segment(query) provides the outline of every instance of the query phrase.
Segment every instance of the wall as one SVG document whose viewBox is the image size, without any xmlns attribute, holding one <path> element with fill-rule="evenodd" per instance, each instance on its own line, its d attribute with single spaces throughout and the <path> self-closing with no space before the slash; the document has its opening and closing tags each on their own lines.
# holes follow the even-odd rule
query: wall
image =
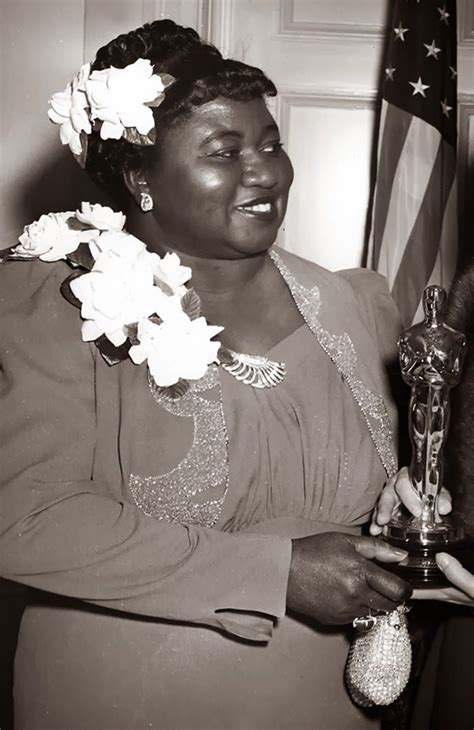
<svg viewBox="0 0 474 730">
<path fill-rule="evenodd" d="M 273 108 L 295 166 L 296 176 L 286 223 L 279 239 L 285 246 L 331 268 L 359 265 L 362 257 L 369 192 L 372 140 L 384 22 L 389 0 L 166 0 L 0 0 L 1 52 L 1 106 L 0 129 L 2 175 L 0 185 L 0 247 L 13 243 L 25 224 L 44 211 L 73 208 L 81 199 L 104 200 L 58 141 L 57 128 L 46 119 L 47 101 L 52 93 L 63 88 L 82 62 L 91 58 L 96 49 L 113 36 L 154 18 L 167 16 L 193 26 L 227 52 L 264 67 L 281 91 Z M 459 153 L 462 211 L 468 210 L 467 191 L 474 164 L 474 0 L 459 0 Z"/>
</svg>

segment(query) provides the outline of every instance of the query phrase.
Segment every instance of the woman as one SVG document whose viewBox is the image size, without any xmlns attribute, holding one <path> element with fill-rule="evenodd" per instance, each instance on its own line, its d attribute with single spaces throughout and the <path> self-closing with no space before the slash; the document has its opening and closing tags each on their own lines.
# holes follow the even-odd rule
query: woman
<svg viewBox="0 0 474 730">
<path fill-rule="evenodd" d="M 53 97 L 50 117 L 61 126 L 61 136 L 94 179 L 110 190 L 127 214 L 127 237 L 121 214 L 84 204 L 80 212 L 51 216 L 26 230 L 12 256 L 43 259 L 5 264 L 1 269 L 2 446 L 0 573 L 36 589 L 23 618 L 16 660 L 16 725 L 17 729 L 220 728 L 364 728 L 378 723 L 350 702 L 342 681 L 348 645 L 341 626 L 371 610 L 392 610 L 410 594 L 410 587 L 379 564 L 400 561 L 405 554 L 361 534 L 387 475 L 396 471 L 392 429 L 396 414 L 384 365 L 392 356 L 399 323 L 382 278 L 366 271 L 335 275 L 271 247 L 285 213 L 293 172 L 263 98 L 276 90 L 260 70 L 223 58 L 192 31 L 161 20 L 120 37 L 100 49 L 92 68 L 84 67 L 64 94 Z M 184 288 L 190 268 L 206 321 L 225 327 L 222 332 L 198 319 L 206 367 L 198 376 L 194 350 L 181 358 L 178 385 L 169 391 L 176 362 L 167 354 L 183 321 L 182 305 L 190 318 L 199 315 L 199 301 Z M 153 314 L 132 331 L 116 305 L 117 287 L 137 284 L 121 306 L 143 309 L 154 294 Z M 91 273 L 63 283 L 72 270 L 61 256 L 76 265 L 87 260 Z M 154 358 L 152 328 L 159 326 L 166 343 Z M 211 364 L 217 352 L 209 338 L 219 331 L 219 366 Z M 149 267 L 155 267 L 153 284 L 143 287 Z M 79 313 L 64 297 L 82 305 L 82 343 Z M 99 289 L 109 272 L 113 285 Z"/>
</svg>

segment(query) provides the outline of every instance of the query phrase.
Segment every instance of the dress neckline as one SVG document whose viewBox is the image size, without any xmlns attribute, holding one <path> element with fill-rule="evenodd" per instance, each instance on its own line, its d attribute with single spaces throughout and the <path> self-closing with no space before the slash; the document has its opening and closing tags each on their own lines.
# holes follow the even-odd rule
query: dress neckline
<svg viewBox="0 0 474 730">
<path fill-rule="evenodd" d="M 226 350 L 233 352 L 238 355 L 248 356 L 252 357 L 268 359 L 271 353 L 300 330 L 306 328 L 307 324 L 304 316 L 299 309 L 293 291 L 280 267 L 278 266 L 272 253 L 272 247 L 267 252 L 267 254 L 284 283 L 291 296 L 291 300 L 294 306 L 299 313 L 303 321 L 293 330 L 284 336 L 265 351 L 263 353 L 245 352 L 232 348 L 228 348 L 224 346 Z"/>
</svg>

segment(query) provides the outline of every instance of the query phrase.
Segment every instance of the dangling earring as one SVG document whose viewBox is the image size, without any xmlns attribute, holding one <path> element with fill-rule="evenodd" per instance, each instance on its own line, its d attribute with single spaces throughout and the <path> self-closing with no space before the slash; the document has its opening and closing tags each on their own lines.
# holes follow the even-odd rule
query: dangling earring
<svg viewBox="0 0 474 730">
<path fill-rule="evenodd" d="M 143 193 L 143 191 L 140 195 L 140 206 L 142 211 L 144 212 L 148 212 L 152 210 L 153 208 L 153 200 L 150 194 L 148 193 Z"/>
</svg>

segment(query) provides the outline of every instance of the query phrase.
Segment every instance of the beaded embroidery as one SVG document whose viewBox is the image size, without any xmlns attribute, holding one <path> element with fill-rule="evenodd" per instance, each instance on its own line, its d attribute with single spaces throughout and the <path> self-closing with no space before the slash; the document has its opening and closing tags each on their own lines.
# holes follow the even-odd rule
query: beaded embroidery
<svg viewBox="0 0 474 730">
<path fill-rule="evenodd" d="M 221 396 L 215 402 L 203 397 L 199 394 L 220 386 L 217 367 L 210 366 L 205 376 L 198 381 L 194 381 L 187 392 L 181 398 L 173 399 L 165 395 L 149 376 L 149 387 L 156 402 L 171 414 L 184 418 L 193 418 L 194 424 L 193 443 L 186 457 L 172 470 L 166 474 L 144 478 L 134 475 L 130 475 L 129 486 L 133 497 L 138 507 L 146 514 L 160 520 L 177 523 L 213 527 L 220 515 L 228 486 L 227 434 Z"/>
<path fill-rule="evenodd" d="M 228 455 L 228 440 L 223 408 L 221 389 L 217 366 L 211 365 L 203 379 L 194 382 L 183 396 L 172 400 L 149 377 L 149 386 L 156 403 L 172 414 L 185 418 L 193 418 L 194 434 L 192 446 L 183 460 L 167 474 L 143 478 L 131 474 L 129 484 L 132 495 L 138 507 L 146 514 L 165 521 L 211 527 L 215 525 L 221 513 L 228 487 L 229 476 Z M 343 376 L 367 424 L 374 445 L 388 476 L 396 472 L 396 459 L 393 448 L 391 427 L 383 398 L 372 391 L 356 377 L 357 355 L 349 334 L 336 335 L 324 329 L 318 318 L 321 302 L 320 292 L 316 285 L 309 289 L 300 284 L 275 251 L 270 251 L 270 255 L 286 283 L 303 318 L 323 349 Z M 217 399 L 212 401 L 199 394 L 217 387 Z"/>
<path fill-rule="evenodd" d="M 343 376 L 367 424 L 374 446 L 389 477 L 397 471 L 397 462 L 393 446 L 393 434 L 387 411 L 382 397 L 373 392 L 354 375 L 357 364 L 357 355 L 353 344 L 348 334 L 337 335 L 329 332 L 323 328 L 318 318 L 321 302 L 320 293 L 317 286 L 308 289 L 299 283 L 283 262 L 276 251 L 271 250 L 269 254 L 289 288 L 295 302 L 306 323 L 318 340 L 322 348 L 334 363 Z"/>
</svg>

